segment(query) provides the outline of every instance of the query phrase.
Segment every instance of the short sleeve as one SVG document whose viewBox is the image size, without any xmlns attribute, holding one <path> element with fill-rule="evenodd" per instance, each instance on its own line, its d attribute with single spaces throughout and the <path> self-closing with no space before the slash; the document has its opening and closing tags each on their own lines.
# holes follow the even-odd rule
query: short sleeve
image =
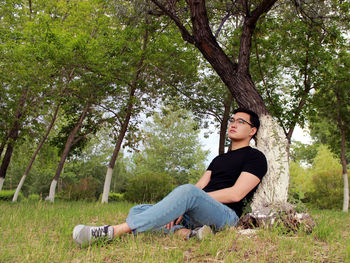
<svg viewBox="0 0 350 263">
<path fill-rule="evenodd" d="M 242 171 L 248 172 L 255 175 L 256 176 L 261 180 L 266 173 L 267 171 L 267 161 L 265 156 L 263 153 L 256 149 L 252 149 L 253 151 L 247 155 L 245 163 L 243 168 Z"/>
<path fill-rule="evenodd" d="M 216 156 L 211 162 L 208 167 L 207 170 L 207 171 L 210 170 L 208 171 L 213 171 L 214 169 L 215 163 L 217 159 L 219 156 Z"/>
</svg>

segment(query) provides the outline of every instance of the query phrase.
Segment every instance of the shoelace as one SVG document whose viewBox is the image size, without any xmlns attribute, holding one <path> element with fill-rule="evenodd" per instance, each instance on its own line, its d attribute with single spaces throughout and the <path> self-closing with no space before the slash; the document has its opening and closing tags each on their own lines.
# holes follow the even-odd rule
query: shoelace
<svg viewBox="0 0 350 263">
<path fill-rule="evenodd" d="M 98 227 L 100 228 L 92 229 L 91 231 L 91 235 L 96 238 L 101 237 L 106 235 L 106 231 L 105 231 L 104 227 Z"/>
</svg>

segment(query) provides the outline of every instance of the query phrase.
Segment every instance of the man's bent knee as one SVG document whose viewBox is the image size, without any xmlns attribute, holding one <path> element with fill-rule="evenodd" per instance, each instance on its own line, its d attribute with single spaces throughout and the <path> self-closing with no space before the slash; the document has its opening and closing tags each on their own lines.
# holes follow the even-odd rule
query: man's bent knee
<svg viewBox="0 0 350 263">
<path fill-rule="evenodd" d="M 175 188 L 173 191 L 180 192 L 185 195 L 187 194 L 191 194 L 195 192 L 196 191 L 200 190 L 199 188 L 191 184 L 183 184 L 185 185 L 181 185 Z"/>
</svg>

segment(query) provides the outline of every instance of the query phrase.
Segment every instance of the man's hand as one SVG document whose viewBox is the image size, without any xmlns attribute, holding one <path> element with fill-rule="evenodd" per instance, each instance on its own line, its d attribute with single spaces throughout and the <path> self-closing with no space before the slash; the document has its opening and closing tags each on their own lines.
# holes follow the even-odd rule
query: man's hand
<svg viewBox="0 0 350 263">
<path fill-rule="evenodd" d="M 166 228 L 169 230 L 175 225 L 178 225 L 181 221 L 183 217 L 184 216 L 181 216 L 179 217 L 175 220 L 171 222 L 164 226 Z"/>
</svg>

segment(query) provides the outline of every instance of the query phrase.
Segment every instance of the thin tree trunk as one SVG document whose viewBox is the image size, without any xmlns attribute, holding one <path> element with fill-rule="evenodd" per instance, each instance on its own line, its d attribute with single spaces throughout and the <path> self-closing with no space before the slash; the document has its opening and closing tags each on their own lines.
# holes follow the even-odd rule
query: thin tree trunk
<svg viewBox="0 0 350 263">
<path fill-rule="evenodd" d="M 231 106 L 233 101 L 233 97 L 231 93 L 232 92 L 228 92 L 227 96 L 224 102 L 224 112 L 222 120 L 220 127 L 220 131 L 219 150 L 219 154 L 223 154 L 225 150 L 225 145 L 227 130 L 228 122 L 230 118 Z"/>
<path fill-rule="evenodd" d="M 133 87 L 130 92 L 127 110 L 125 118 L 118 136 L 116 144 L 111 158 L 108 166 L 104 184 L 104 185 L 101 203 L 108 203 L 108 199 L 112 177 L 113 171 L 115 164 L 117 158 L 120 151 L 121 146 L 129 125 L 130 120 L 132 112 L 133 104 L 133 100 L 135 91 L 135 87 Z"/>
<path fill-rule="evenodd" d="M 15 118 L 12 127 L 9 132 L 8 137 L 7 144 L 7 148 L 3 159 L 1 164 L 0 171 L 0 177 L 2 182 L 4 182 L 6 175 L 8 167 L 10 163 L 14 147 L 14 145 L 17 140 L 19 135 L 19 131 L 21 127 L 20 120 L 24 112 L 23 108 L 27 99 L 28 91 L 28 89 L 25 89 L 20 98 L 17 109 L 16 108 Z M 2 189 L 3 183 L 1 184 L 0 185 L 0 192 Z"/>
<path fill-rule="evenodd" d="M 55 193 L 58 180 L 62 171 L 67 157 L 70 149 L 73 144 L 76 135 L 80 129 L 84 120 L 89 109 L 91 104 L 89 102 L 85 107 L 81 115 L 79 120 L 74 127 L 70 133 L 66 141 L 66 143 L 63 151 L 61 155 L 60 161 L 56 170 L 56 172 L 52 182 L 50 186 L 49 196 L 44 199 L 51 202 L 54 202 Z"/>
<path fill-rule="evenodd" d="M 0 190 L 1 192 L 4 182 L 5 178 L 1 177 L 0 178 Z"/>
<path fill-rule="evenodd" d="M 33 154 L 31 159 L 28 165 L 27 166 L 23 176 L 22 177 L 16 189 L 16 191 L 13 197 L 13 202 L 16 202 L 18 198 L 19 193 L 23 185 L 25 180 L 28 175 L 35 160 L 38 153 L 45 142 L 56 120 L 59 108 L 59 105 L 57 105 L 51 121 L 49 125 L 45 134 L 37 147 L 37 148 Z"/>
<path fill-rule="evenodd" d="M 2 179 L 1 182 L 4 182 L 6 175 L 8 167 L 10 163 L 14 147 L 15 142 L 17 141 L 20 127 L 19 126 L 19 122 L 16 120 L 13 127 L 10 132 L 9 135 L 9 141 L 7 145 L 6 151 L 1 164 L 0 171 L 0 178 Z M 3 184 L 0 185 L 0 186 L 0 192 L 2 189 Z"/>
<path fill-rule="evenodd" d="M 0 185 L 0 192 L 2 189 L 4 180 L 5 180 L 7 169 L 9 165 L 13 151 L 13 147 L 12 143 L 9 143 L 7 146 L 7 148 L 3 159 L 2 162 L 0 169 L 0 178 L 2 183 Z M 18 136 L 17 137 L 13 137 L 14 141 L 16 141 Z"/>
<path fill-rule="evenodd" d="M 148 39 L 148 30 L 146 27 L 143 39 L 143 44 L 142 49 L 143 53 L 137 66 L 137 70 L 134 77 L 133 81 L 130 86 L 131 86 L 126 113 L 125 118 L 122 124 L 120 132 L 118 136 L 117 140 L 111 159 L 107 168 L 107 172 L 106 174 L 101 203 L 108 203 L 108 199 L 113 172 L 114 167 L 124 138 L 128 128 L 131 116 L 134 103 L 133 102 L 138 80 L 140 76 L 144 62 L 145 57 L 144 53 L 147 47 Z M 148 22 L 146 16 L 146 24 Z"/>
<path fill-rule="evenodd" d="M 4 138 L 4 139 L 1 144 L 0 147 L 0 161 L 1 159 L 2 154 L 7 142 L 8 137 Z"/>
<path fill-rule="evenodd" d="M 348 212 L 349 204 L 349 186 L 347 172 L 346 154 L 345 156 L 346 150 L 346 136 L 345 125 L 342 120 L 341 115 L 341 108 L 342 108 L 340 95 L 337 89 L 333 92 L 335 92 L 337 103 L 337 117 L 338 127 L 341 133 L 341 155 L 342 173 L 344 186 L 343 191 L 343 210 L 344 212 Z"/>
<path fill-rule="evenodd" d="M 345 129 L 342 129 L 341 133 L 342 133 L 341 152 L 342 173 L 343 177 L 344 187 L 343 207 L 343 211 L 346 212 L 348 212 L 349 204 L 349 187 L 347 170 L 346 155 L 345 157 L 346 148 L 346 144 L 345 137 L 346 139 Z"/>
</svg>

